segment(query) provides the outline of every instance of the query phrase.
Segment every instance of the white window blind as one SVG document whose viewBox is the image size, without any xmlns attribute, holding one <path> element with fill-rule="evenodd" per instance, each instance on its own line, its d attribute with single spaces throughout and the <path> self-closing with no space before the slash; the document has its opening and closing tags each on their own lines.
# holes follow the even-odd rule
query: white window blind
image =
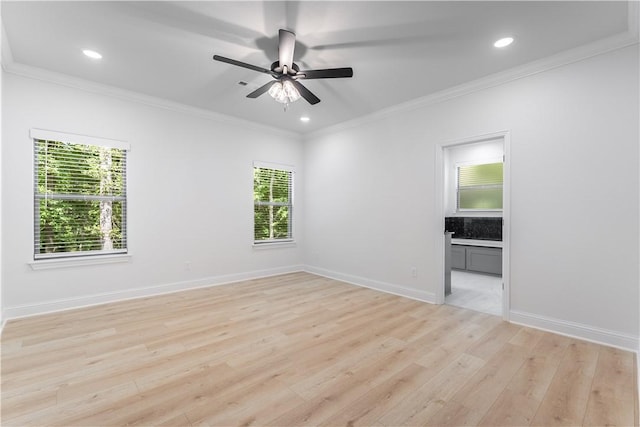
<svg viewBox="0 0 640 427">
<path fill-rule="evenodd" d="M 491 163 L 458 166 L 457 171 L 457 176 L 458 186 L 457 188 L 458 210 L 501 210 L 503 197 L 503 162 Z"/>
<path fill-rule="evenodd" d="M 254 243 L 263 243 L 289 241 L 293 240 L 292 230 L 293 216 L 293 170 L 286 167 L 269 165 L 255 162 L 254 167 Z"/>
<path fill-rule="evenodd" d="M 94 145 L 85 140 L 81 142 L 69 142 L 75 137 L 65 138 L 66 134 L 44 135 L 40 132 L 31 132 L 34 139 L 34 259 L 121 253 L 127 253 L 126 194 L 126 150 L 123 144 L 108 144 Z M 39 136 L 55 137 L 55 139 L 38 139 Z M 100 139 L 90 138 L 92 143 Z"/>
</svg>

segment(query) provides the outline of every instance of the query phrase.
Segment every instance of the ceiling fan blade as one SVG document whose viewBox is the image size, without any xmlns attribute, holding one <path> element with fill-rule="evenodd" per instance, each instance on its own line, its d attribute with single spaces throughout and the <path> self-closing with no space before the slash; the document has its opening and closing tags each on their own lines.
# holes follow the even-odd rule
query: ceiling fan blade
<svg viewBox="0 0 640 427">
<path fill-rule="evenodd" d="M 224 57 L 218 55 L 214 55 L 213 58 L 214 60 L 245 68 L 264 73 L 269 74 L 277 78 L 277 74 L 270 70 L 260 67 L 249 64 L 239 61 Z"/>
<path fill-rule="evenodd" d="M 277 81 L 271 81 L 252 92 L 247 95 L 248 98 L 256 98 L 268 91 L 271 87 Z"/>
<path fill-rule="evenodd" d="M 353 77 L 353 70 L 349 67 L 344 68 L 327 69 L 315 70 L 303 70 L 298 72 L 298 75 L 304 75 L 304 77 L 301 76 L 300 78 L 309 79 L 337 78 L 348 78 Z"/>
<path fill-rule="evenodd" d="M 302 97 L 312 105 L 314 105 L 320 102 L 320 99 L 307 89 L 307 88 L 297 81 L 293 80 L 291 80 L 291 81 L 294 86 L 298 91 Z"/>
<path fill-rule="evenodd" d="M 279 66 L 282 67 L 286 66 L 288 70 L 291 70 L 293 61 L 294 50 L 295 46 L 295 33 L 285 30 L 281 29 L 279 31 Z"/>
</svg>

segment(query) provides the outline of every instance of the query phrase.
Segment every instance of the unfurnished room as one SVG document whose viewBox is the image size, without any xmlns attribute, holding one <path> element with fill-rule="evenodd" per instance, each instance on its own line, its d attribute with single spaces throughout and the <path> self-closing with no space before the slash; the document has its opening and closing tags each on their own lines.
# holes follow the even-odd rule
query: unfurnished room
<svg viewBox="0 0 640 427">
<path fill-rule="evenodd" d="M 639 426 L 638 355 L 640 348 L 640 130 L 639 1 L 15 1 L 1 0 L 0 126 L 0 423 L 4 426 Z"/>
</svg>

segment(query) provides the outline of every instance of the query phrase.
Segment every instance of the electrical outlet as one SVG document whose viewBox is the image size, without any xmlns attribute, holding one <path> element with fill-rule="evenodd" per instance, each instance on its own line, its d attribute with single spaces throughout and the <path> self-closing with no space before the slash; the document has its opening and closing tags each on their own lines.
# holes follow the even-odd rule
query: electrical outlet
<svg viewBox="0 0 640 427">
<path fill-rule="evenodd" d="M 190 271 L 191 269 L 191 263 L 192 262 L 188 261 L 184 263 L 184 268 L 186 271 Z"/>
<path fill-rule="evenodd" d="M 417 276 L 417 268 L 415 267 L 411 267 L 410 272 L 411 272 L 411 276 L 414 278 L 418 277 Z"/>
</svg>

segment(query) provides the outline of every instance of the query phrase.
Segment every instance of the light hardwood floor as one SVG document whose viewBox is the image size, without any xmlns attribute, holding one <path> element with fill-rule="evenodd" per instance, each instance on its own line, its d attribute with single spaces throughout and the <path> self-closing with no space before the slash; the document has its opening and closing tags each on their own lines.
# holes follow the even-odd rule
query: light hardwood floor
<svg viewBox="0 0 640 427">
<path fill-rule="evenodd" d="M 632 353 L 502 322 L 498 317 L 446 305 L 434 306 L 304 273 L 293 274 L 9 321 L 2 335 L 2 425 L 96 426 L 103 425 L 291 426 L 510 425 L 637 425 L 634 357 Z"/>
</svg>

